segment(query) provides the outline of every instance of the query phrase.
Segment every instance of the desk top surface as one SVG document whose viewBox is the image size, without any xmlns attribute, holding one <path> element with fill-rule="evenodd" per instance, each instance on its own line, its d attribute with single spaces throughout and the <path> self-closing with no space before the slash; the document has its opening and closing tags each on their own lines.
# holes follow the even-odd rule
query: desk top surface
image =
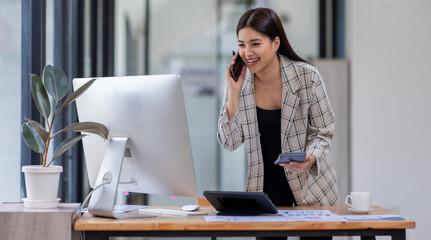
<svg viewBox="0 0 431 240">
<path fill-rule="evenodd" d="M 412 220 L 406 220 L 364 221 L 346 221 L 324 222 L 229 222 L 229 225 L 224 222 L 206 222 L 204 218 L 205 215 L 184 217 L 164 215 L 151 218 L 127 219 L 123 220 L 97 217 L 92 216 L 87 212 L 75 222 L 74 229 L 77 231 L 235 231 L 248 230 L 252 229 L 256 231 L 287 230 L 321 230 L 344 229 L 410 229 L 415 228 L 415 222 Z M 281 207 L 278 209 L 305 210 L 329 210 L 333 213 L 339 215 L 354 215 L 348 210 L 348 206 L 336 206 L 306 207 L 303 206 L 299 207 Z M 377 206 L 373 206 L 374 210 L 368 214 L 373 215 L 384 215 L 388 214 L 393 215 L 394 213 Z M 214 215 L 217 213 L 213 207 L 209 206 L 204 206 L 199 210 L 210 213 L 207 215 Z M 180 209 L 180 207 L 167 207 L 165 208 Z"/>
<path fill-rule="evenodd" d="M 23 203 L 3 203 L 1 204 L 0 205 L 0 213 L 74 213 L 79 211 L 80 207 L 80 203 L 59 203 L 59 205 L 55 208 L 40 209 L 26 208 Z"/>
</svg>

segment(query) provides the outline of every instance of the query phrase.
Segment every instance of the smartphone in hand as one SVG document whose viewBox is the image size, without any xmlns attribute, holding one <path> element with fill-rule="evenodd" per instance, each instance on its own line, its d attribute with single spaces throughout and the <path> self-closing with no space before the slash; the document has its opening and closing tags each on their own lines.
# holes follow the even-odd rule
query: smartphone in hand
<svg viewBox="0 0 431 240">
<path fill-rule="evenodd" d="M 234 50 L 233 52 L 233 56 L 237 55 L 237 56 L 234 63 L 231 67 L 230 71 L 231 73 L 232 78 L 233 76 L 234 81 L 238 81 L 240 75 L 243 67 L 244 65 L 244 63 L 242 59 L 239 54 L 240 53 L 236 54 Z"/>
<path fill-rule="evenodd" d="M 276 165 L 277 165 L 281 163 L 287 163 L 291 161 L 295 161 L 300 162 L 304 161 L 305 157 L 306 157 L 306 153 L 304 152 L 296 152 L 294 153 L 282 153 L 280 154 L 278 159 L 273 163 Z"/>
</svg>

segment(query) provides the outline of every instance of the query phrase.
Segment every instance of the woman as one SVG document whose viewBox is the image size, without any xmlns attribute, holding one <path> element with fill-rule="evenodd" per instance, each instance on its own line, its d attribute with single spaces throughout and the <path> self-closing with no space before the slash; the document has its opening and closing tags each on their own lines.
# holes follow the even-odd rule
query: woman
<svg viewBox="0 0 431 240">
<path fill-rule="evenodd" d="M 277 206 L 303 206 L 336 205 L 339 197 L 336 182 L 336 176 L 330 153 L 330 141 L 333 135 L 334 125 L 333 113 L 320 75 L 316 69 L 297 55 L 290 46 L 279 17 L 272 9 L 257 8 L 247 11 L 240 19 L 237 26 L 237 32 L 240 56 L 245 63 L 238 81 L 234 81 L 230 73 L 230 68 L 234 63 L 236 57 L 233 58 L 226 71 L 226 79 L 227 85 L 224 102 L 220 114 L 218 130 L 218 139 L 223 148 L 232 152 L 245 142 L 248 162 L 247 191 L 265 192 Z M 293 162 L 274 165 L 280 153 L 307 152 L 303 162 Z"/>
</svg>

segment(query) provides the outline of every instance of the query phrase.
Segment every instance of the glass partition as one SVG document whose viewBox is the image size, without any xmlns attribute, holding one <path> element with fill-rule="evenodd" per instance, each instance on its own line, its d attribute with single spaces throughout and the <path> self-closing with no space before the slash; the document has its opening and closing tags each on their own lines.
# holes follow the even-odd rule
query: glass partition
<svg viewBox="0 0 431 240">
<path fill-rule="evenodd" d="M 318 57 L 318 1 L 282 0 L 257 1 L 191 0 L 176 1 L 172 0 L 143 1 L 137 0 L 122 0 L 115 3 L 115 75 L 166 74 L 179 74 L 182 79 L 190 135 L 199 194 L 202 198 L 202 190 L 244 190 L 246 178 L 246 162 L 244 146 L 234 152 L 228 152 L 221 149 L 216 139 L 217 123 L 221 101 L 225 85 L 224 77 L 227 65 L 232 57 L 232 50 L 237 51 L 238 47 L 236 32 L 236 25 L 240 17 L 247 9 L 260 6 L 273 8 L 281 17 L 291 44 L 300 56 L 309 59 Z M 172 200 L 172 196 L 149 197 L 149 203 L 166 204 L 172 203 L 178 205 L 178 200 Z"/>
</svg>

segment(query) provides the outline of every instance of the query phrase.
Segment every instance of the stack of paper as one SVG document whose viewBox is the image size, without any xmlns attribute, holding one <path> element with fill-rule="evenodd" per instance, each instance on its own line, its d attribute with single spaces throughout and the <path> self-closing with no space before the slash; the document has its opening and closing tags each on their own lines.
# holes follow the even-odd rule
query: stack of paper
<svg viewBox="0 0 431 240">
<path fill-rule="evenodd" d="M 288 222 L 311 221 L 370 221 L 393 220 L 407 220 L 399 215 L 355 215 L 341 216 L 334 214 L 328 210 L 280 210 L 278 214 L 270 215 L 246 216 L 205 216 L 205 220 L 208 222 Z"/>
</svg>

